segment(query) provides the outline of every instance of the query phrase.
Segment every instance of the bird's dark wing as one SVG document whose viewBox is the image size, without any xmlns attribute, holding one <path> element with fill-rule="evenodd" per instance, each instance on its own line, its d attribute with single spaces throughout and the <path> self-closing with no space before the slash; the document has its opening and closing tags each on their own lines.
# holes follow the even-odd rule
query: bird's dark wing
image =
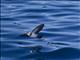
<svg viewBox="0 0 80 60">
<path fill-rule="evenodd" d="M 32 30 L 32 33 L 38 34 L 43 28 L 44 26 L 44 24 L 41 24 L 39 25 L 35 28 Z"/>
</svg>

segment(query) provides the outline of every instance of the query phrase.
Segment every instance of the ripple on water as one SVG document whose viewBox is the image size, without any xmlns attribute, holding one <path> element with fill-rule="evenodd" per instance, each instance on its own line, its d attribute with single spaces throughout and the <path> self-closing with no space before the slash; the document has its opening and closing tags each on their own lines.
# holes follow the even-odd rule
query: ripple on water
<svg viewBox="0 0 80 60">
<path fill-rule="evenodd" d="M 78 1 L 66 1 L 68 0 L 62 1 L 26 1 L 16 0 L 18 1 L 13 0 L 9 1 L 7 0 L 3 0 L 1 6 L 1 35 L 0 33 L 1 41 L 1 54 L 2 52 L 1 59 L 3 60 L 7 60 L 5 59 L 12 60 L 44 60 L 74 60 L 79 60 L 80 56 L 80 32 L 79 34 L 80 30 L 80 12 L 80 2 Z M 32 30 L 37 24 L 41 24 L 39 23 L 44 23 L 45 25 L 44 29 L 41 32 L 41 33 L 43 36 L 43 38 L 41 39 L 27 37 L 19 36 L 22 34 L 26 32 L 28 32 Z"/>
</svg>

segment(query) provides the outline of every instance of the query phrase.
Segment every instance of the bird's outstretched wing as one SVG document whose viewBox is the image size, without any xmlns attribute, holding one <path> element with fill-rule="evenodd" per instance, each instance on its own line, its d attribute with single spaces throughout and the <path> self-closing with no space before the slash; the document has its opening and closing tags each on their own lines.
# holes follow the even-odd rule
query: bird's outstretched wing
<svg viewBox="0 0 80 60">
<path fill-rule="evenodd" d="M 32 30 L 32 33 L 38 34 L 43 28 L 44 26 L 44 24 L 41 24 L 39 25 Z"/>
</svg>

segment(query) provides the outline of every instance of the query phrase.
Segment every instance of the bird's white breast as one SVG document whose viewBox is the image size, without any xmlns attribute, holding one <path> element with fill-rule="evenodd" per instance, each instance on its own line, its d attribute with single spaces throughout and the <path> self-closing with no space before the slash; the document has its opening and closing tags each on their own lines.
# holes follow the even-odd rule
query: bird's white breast
<svg viewBox="0 0 80 60">
<path fill-rule="evenodd" d="M 33 37 L 37 37 L 38 35 L 39 34 L 34 34 L 34 33 L 30 36 Z"/>
</svg>

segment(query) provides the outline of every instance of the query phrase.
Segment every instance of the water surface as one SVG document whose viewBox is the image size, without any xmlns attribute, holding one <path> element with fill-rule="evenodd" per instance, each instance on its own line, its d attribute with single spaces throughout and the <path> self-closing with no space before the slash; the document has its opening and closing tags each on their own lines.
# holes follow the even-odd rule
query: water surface
<svg viewBox="0 0 80 60">
<path fill-rule="evenodd" d="M 71 1 L 67 0 L 63 1 L 51 1 L 53 0 L 47 1 L 33 1 L 15 0 L 2 0 L 1 3 L 1 35 L 0 33 L 1 41 L 0 39 L 1 45 L 1 60 L 80 60 L 80 1 Z M 32 30 L 33 28 L 39 24 L 43 24 L 41 23 L 45 24 L 44 30 L 40 32 L 43 34 L 43 38 L 42 39 L 34 38 L 25 37 L 19 36 L 22 34 L 26 32 L 28 32 Z"/>
</svg>

